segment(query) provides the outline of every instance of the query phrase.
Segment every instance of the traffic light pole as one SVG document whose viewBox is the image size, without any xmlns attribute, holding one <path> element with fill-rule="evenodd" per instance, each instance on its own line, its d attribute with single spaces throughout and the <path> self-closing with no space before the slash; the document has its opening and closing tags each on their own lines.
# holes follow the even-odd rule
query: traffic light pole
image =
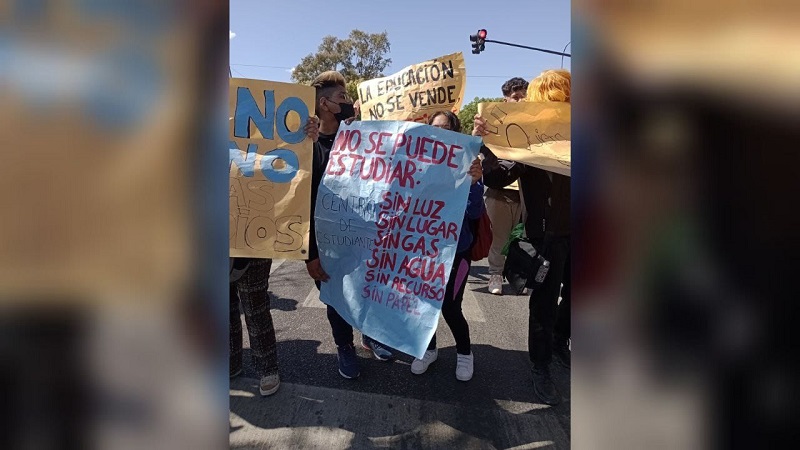
<svg viewBox="0 0 800 450">
<path fill-rule="evenodd" d="M 562 56 L 571 57 L 571 55 L 567 53 L 560 52 L 544 49 L 516 44 L 501 41 L 486 39 L 484 39 L 484 42 L 489 42 L 501 44 L 516 47 L 533 50 L 549 53 Z"/>
</svg>

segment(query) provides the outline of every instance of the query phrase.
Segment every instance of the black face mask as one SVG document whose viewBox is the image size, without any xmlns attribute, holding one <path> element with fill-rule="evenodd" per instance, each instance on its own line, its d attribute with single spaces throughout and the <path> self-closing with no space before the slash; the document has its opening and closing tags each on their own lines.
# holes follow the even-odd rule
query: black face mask
<svg viewBox="0 0 800 450">
<path fill-rule="evenodd" d="M 342 121 L 355 116 L 355 110 L 353 104 L 347 103 L 337 103 L 340 108 L 340 112 L 333 114 L 338 122 L 342 122 Z"/>
</svg>

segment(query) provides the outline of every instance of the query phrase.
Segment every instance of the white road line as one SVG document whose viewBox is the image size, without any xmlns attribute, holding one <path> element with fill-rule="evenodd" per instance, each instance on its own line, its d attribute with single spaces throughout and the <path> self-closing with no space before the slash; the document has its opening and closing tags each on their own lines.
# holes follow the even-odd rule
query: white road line
<svg viewBox="0 0 800 450">
<path fill-rule="evenodd" d="M 316 287 L 313 287 L 304 301 L 302 307 L 324 308 L 328 307 L 319 299 L 319 292 Z"/>
<path fill-rule="evenodd" d="M 462 305 L 462 309 L 465 319 L 469 322 L 486 322 L 486 320 L 479 303 L 472 290 L 465 287 Z"/>
<path fill-rule="evenodd" d="M 287 261 L 288 260 L 282 259 L 278 260 L 273 260 L 270 271 L 270 275 L 276 271 L 279 267 Z"/>
</svg>

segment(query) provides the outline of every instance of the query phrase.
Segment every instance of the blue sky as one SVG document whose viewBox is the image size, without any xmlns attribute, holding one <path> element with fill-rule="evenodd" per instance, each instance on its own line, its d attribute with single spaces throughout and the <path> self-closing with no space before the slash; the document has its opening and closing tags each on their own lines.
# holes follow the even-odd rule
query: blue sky
<svg viewBox="0 0 800 450">
<path fill-rule="evenodd" d="M 558 51 L 562 51 L 570 41 L 570 4 L 568 0 L 449 1 L 415 0 L 341 0 L 335 1 L 301 0 L 278 1 L 270 0 L 230 0 L 230 60 L 233 76 L 290 82 L 290 71 L 305 55 L 315 52 L 324 35 L 332 35 L 345 39 L 353 28 L 372 33 L 387 31 L 391 47 L 389 55 L 393 62 L 383 73 L 390 74 L 408 65 L 461 50 L 465 57 L 467 76 L 465 103 L 476 97 L 501 96 L 500 85 L 509 78 L 517 76 L 530 80 L 545 69 L 562 67 L 562 56 L 488 43 L 483 53 L 474 56 L 471 52 L 469 36 L 482 27 L 489 32 L 486 38 Z M 564 67 L 570 69 L 570 58 L 564 57 Z"/>
</svg>

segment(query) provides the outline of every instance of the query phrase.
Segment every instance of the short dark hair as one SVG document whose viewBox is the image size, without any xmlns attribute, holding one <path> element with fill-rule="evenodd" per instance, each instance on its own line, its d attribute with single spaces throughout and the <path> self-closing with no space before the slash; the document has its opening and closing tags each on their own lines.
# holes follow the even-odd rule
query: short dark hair
<svg viewBox="0 0 800 450">
<path fill-rule="evenodd" d="M 514 92 L 520 90 L 527 91 L 528 86 L 529 82 L 522 78 L 518 77 L 514 77 L 505 82 L 502 86 L 501 89 L 504 97 L 508 97 Z"/>
<path fill-rule="evenodd" d="M 448 110 L 441 110 L 443 111 L 438 111 L 430 116 L 428 120 L 428 125 L 431 125 L 437 116 L 445 115 L 449 122 L 452 131 L 461 132 L 461 124 L 459 119 L 457 115 L 452 112 Z"/>
</svg>

